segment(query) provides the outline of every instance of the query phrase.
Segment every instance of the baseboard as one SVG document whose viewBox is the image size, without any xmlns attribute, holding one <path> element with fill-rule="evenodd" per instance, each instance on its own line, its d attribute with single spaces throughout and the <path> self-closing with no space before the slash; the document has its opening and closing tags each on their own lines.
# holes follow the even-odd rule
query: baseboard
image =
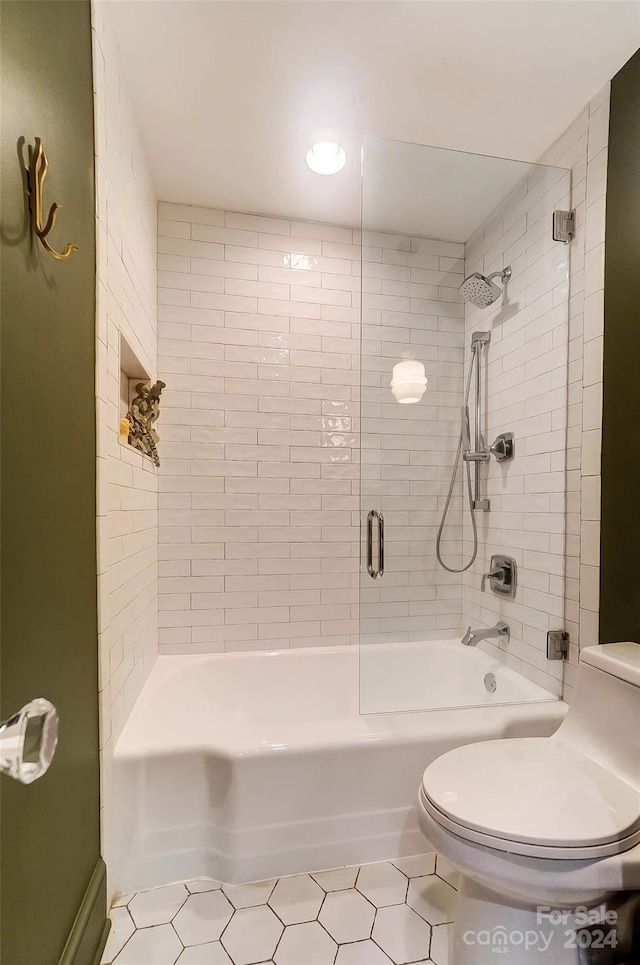
<svg viewBox="0 0 640 965">
<path fill-rule="evenodd" d="M 107 918 L 104 923 L 103 931 L 98 945 L 92 965 L 100 965 L 103 954 L 111 928 L 111 922 L 109 918 Z"/>
<path fill-rule="evenodd" d="M 98 965 L 108 936 L 110 923 L 107 917 L 106 866 L 101 857 L 97 863 L 79 909 L 58 965 Z"/>
</svg>

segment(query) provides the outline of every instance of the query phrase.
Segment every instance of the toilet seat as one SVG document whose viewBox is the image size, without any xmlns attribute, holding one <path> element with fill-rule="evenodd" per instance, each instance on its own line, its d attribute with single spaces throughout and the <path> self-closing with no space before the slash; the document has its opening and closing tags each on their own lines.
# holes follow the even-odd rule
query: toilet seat
<svg viewBox="0 0 640 965">
<path fill-rule="evenodd" d="M 600 858 L 626 851 L 640 842 L 640 788 L 632 786 L 598 763 L 557 738 L 511 739 L 466 745 L 444 755 L 432 763 L 424 773 L 420 796 L 422 805 L 435 821 L 458 836 L 496 850 L 534 857 L 569 859 Z"/>
</svg>

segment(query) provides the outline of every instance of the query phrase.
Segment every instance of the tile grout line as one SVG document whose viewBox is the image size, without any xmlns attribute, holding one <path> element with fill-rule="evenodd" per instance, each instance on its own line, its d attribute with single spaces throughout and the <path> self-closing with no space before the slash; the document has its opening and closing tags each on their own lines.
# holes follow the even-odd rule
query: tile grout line
<svg viewBox="0 0 640 965">
<path fill-rule="evenodd" d="M 275 961 L 283 941 L 286 940 L 287 930 L 306 925 L 317 925 L 321 931 L 336 947 L 331 960 L 325 959 L 326 965 L 336 965 L 342 947 L 367 943 L 378 949 L 393 965 L 397 965 L 395 957 L 373 936 L 379 913 L 389 909 L 405 907 L 429 928 L 427 958 L 422 951 L 419 958 L 411 961 L 434 961 L 431 957 L 435 927 L 424 916 L 424 912 L 418 911 L 408 904 L 409 892 L 412 880 L 429 879 L 433 882 L 438 882 L 455 894 L 455 888 L 438 875 L 435 870 L 427 874 L 415 874 L 402 870 L 390 860 L 356 867 L 352 869 L 329 869 L 325 872 L 305 873 L 275 879 L 268 893 L 256 904 L 236 907 L 231 896 L 233 887 L 240 887 L 217 882 L 218 887 L 200 891 L 191 892 L 187 882 L 179 882 L 163 887 L 170 888 L 182 885 L 184 897 L 168 921 L 158 921 L 153 924 L 139 927 L 129 906 L 138 896 L 164 890 L 162 888 L 149 890 L 132 894 L 127 901 L 117 907 L 125 908 L 127 917 L 134 930 L 111 961 L 110 965 L 118 965 L 121 956 L 136 934 L 169 925 L 181 948 L 177 958 L 171 962 L 167 959 L 161 965 L 177 965 L 184 952 L 191 948 L 205 947 L 216 945 L 226 953 L 233 965 L 237 965 L 243 959 L 234 958 L 232 953 L 223 940 L 234 919 L 236 913 L 261 908 L 268 909 L 282 929 L 269 961 Z M 186 945 L 175 927 L 175 920 L 190 899 L 200 894 L 215 894 L 220 893 L 230 908 L 231 914 L 218 939 Z M 338 896 L 349 893 L 356 895 L 373 912 L 372 922 L 367 934 L 361 932 L 361 937 L 352 938 L 348 941 L 339 941 L 330 930 L 332 926 L 323 922 L 320 917 L 331 894 Z M 287 905 L 296 906 L 296 894 L 289 902 L 283 901 L 280 913 L 270 904 L 280 882 L 296 878 L 309 879 L 323 896 L 313 918 L 305 921 L 286 924 L 281 915 L 286 911 Z M 377 865 L 402 876 L 406 881 L 403 900 L 384 903 L 384 876 L 382 886 L 383 892 L 379 899 L 369 897 L 361 888 L 365 887 L 361 877 L 366 867 L 373 868 Z M 330 889 L 318 882 L 313 875 L 343 870 L 354 870 L 351 887 Z M 156 965 L 156 962 L 136 961 L 135 965 Z M 261 957 L 254 965 L 260 965 L 268 960 Z M 438 923 L 449 929 L 451 921 Z M 369 890 L 374 895 L 376 886 L 373 882 Z M 335 927 L 343 927 L 346 919 L 341 919 L 342 924 Z M 225 891 L 225 887 L 229 887 L 230 895 Z M 376 899 L 382 903 L 376 905 Z"/>
</svg>

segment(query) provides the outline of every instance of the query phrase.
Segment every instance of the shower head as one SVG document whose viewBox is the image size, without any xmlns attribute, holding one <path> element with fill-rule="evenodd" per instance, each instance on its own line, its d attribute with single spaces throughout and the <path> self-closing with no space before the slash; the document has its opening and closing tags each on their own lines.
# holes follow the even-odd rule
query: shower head
<svg viewBox="0 0 640 965">
<path fill-rule="evenodd" d="M 479 308 L 485 308 L 493 304 L 502 293 L 502 289 L 492 280 L 499 276 L 504 286 L 512 276 L 512 270 L 509 266 L 499 272 L 495 272 L 487 277 L 476 271 L 465 278 L 459 288 L 464 300 Z"/>
</svg>

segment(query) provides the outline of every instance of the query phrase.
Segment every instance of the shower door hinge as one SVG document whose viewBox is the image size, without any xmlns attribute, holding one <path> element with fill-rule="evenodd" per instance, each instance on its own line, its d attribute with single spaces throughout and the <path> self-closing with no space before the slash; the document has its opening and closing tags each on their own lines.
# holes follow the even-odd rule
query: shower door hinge
<svg viewBox="0 0 640 965">
<path fill-rule="evenodd" d="M 564 210 L 557 210 L 553 212 L 553 240 L 559 242 L 568 243 L 575 237 L 576 227 L 576 215 L 575 210 L 568 211 Z"/>
<path fill-rule="evenodd" d="M 547 660 L 564 660 L 568 659 L 569 652 L 570 636 L 568 632 L 560 630 L 555 631 L 549 631 L 547 635 Z"/>
</svg>

